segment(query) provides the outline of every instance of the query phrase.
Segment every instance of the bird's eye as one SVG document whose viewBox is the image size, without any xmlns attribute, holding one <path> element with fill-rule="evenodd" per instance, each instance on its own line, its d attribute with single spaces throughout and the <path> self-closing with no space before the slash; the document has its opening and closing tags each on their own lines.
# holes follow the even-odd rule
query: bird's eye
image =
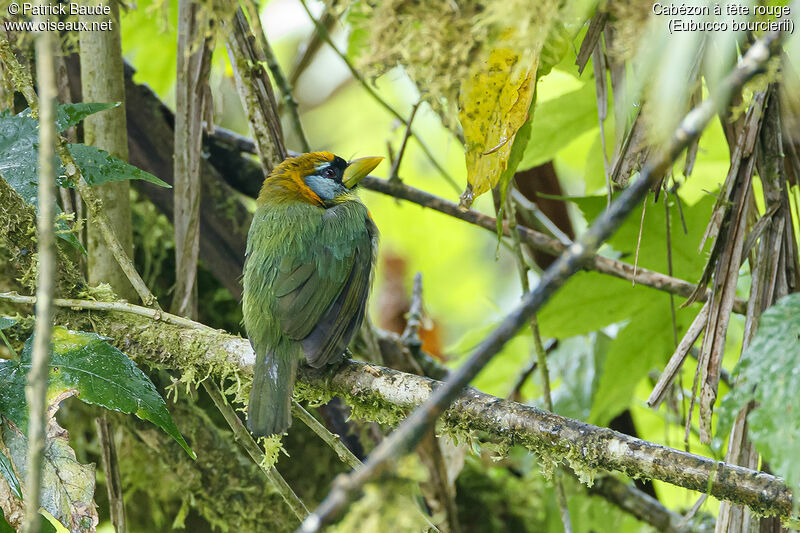
<svg viewBox="0 0 800 533">
<path fill-rule="evenodd" d="M 329 179 L 335 179 L 336 175 L 336 174 L 335 170 L 329 167 L 323 171 L 325 177 Z"/>
</svg>

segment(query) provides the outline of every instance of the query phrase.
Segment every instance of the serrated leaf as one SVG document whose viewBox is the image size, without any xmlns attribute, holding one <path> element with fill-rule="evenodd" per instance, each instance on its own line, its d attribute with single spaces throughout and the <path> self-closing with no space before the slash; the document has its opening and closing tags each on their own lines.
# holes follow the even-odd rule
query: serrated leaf
<svg viewBox="0 0 800 533">
<path fill-rule="evenodd" d="M 95 468 L 93 464 L 84 465 L 78 462 L 74 451 L 69 445 L 68 433 L 57 424 L 53 415 L 56 409 L 49 409 L 42 466 L 41 506 L 57 521 L 68 526 L 70 532 L 79 533 L 95 531 L 99 519 L 93 499 L 95 487 Z M 7 422 L 2 425 L 2 439 L 11 454 L 11 458 L 19 470 L 26 470 L 28 439 L 19 427 L 12 423 Z M 72 391 L 56 399 L 57 403 L 75 391 Z M 46 517 L 42 517 L 42 524 L 49 523 Z M 49 531 L 56 531 L 50 523 Z"/>
<path fill-rule="evenodd" d="M 12 491 L 18 498 L 22 498 L 22 494 L 19 482 L 11 463 L 8 457 L 6 457 L 0 450 L 0 473 L 7 481 Z"/>
<path fill-rule="evenodd" d="M 169 184 L 149 173 L 125 162 L 96 147 L 80 144 L 69 144 L 68 148 L 87 183 L 92 186 L 100 185 L 110 182 L 115 182 L 129 180 L 143 180 L 167 188 L 172 188 Z"/>
<path fill-rule="evenodd" d="M 757 332 L 738 364 L 735 373 L 736 378 L 734 390 L 724 397 L 721 405 L 718 436 L 724 438 L 738 412 L 751 401 L 756 402 L 747 419 L 748 436 L 770 466 L 773 472 L 785 478 L 795 492 L 800 485 L 800 431 L 800 364 L 800 292 L 783 297 L 761 315 Z"/>
<path fill-rule="evenodd" d="M 38 208 L 38 124 L 36 120 L 23 114 L 13 115 L 6 111 L 0 113 L 0 175 L 20 196 L 25 202 Z M 78 240 L 63 220 L 56 220 L 57 235 L 84 253 L 87 253 Z M 61 209 L 56 204 L 56 214 L 61 214 Z"/>
<path fill-rule="evenodd" d="M 484 193 L 496 185 L 507 165 L 516 134 L 526 121 L 535 86 L 535 75 L 539 54 L 520 54 L 508 48 L 499 47 L 492 50 L 486 63 L 478 63 L 463 84 L 459 98 L 459 117 L 465 137 L 468 188 L 460 199 L 463 206 L 470 206 L 474 198 Z"/>
<path fill-rule="evenodd" d="M 120 102 L 112 103 L 77 103 L 65 104 L 58 106 L 56 124 L 58 131 L 62 132 L 71 127 L 76 125 L 88 116 L 101 111 L 118 107 Z"/>
<path fill-rule="evenodd" d="M 158 426 L 177 441 L 192 458 L 196 457 L 181 435 L 170 415 L 165 403 L 150 380 L 125 354 L 109 344 L 101 337 L 93 333 L 71 331 L 58 325 L 53 331 L 53 351 L 50 363 L 48 399 L 54 398 L 68 391 L 75 390 L 79 399 L 88 404 L 93 404 L 128 414 L 133 414 Z M 24 390 L 27 374 L 31 365 L 33 335 L 26 342 L 19 361 L 0 361 L 0 413 L 20 427 L 27 428 L 27 409 Z"/>
<path fill-rule="evenodd" d="M 115 103 L 72 103 L 59 105 L 56 112 L 56 127 L 58 132 L 62 132 L 71 127 L 76 125 L 90 115 L 105 110 L 117 107 L 121 104 L 117 102 Z M 30 107 L 20 113 L 21 116 L 30 117 L 31 113 Z"/>
</svg>

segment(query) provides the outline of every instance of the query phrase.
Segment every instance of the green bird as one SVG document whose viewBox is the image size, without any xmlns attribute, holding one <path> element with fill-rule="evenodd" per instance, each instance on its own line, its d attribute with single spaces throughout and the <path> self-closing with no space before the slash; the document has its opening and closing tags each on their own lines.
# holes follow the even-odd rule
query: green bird
<svg viewBox="0 0 800 533">
<path fill-rule="evenodd" d="M 352 190 L 381 161 L 380 157 L 362 158 L 349 163 L 329 152 L 315 152 L 289 158 L 277 166 L 263 183 L 248 236 L 243 279 L 243 314 L 246 331 L 256 355 L 253 384 L 248 407 L 248 427 L 254 435 L 282 434 L 291 425 L 291 399 L 298 363 L 304 358 L 309 365 L 316 368 L 339 361 L 363 321 L 377 251 L 378 231 L 366 207 Z"/>
</svg>

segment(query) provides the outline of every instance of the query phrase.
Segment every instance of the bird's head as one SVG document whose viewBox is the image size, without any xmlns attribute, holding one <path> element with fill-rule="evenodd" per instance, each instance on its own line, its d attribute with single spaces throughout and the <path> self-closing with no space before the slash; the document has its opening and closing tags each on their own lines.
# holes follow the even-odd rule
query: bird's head
<svg viewBox="0 0 800 533">
<path fill-rule="evenodd" d="M 288 158 L 274 168 L 269 177 L 265 180 L 259 195 L 259 203 L 280 200 L 304 201 L 323 207 L 328 207 L 347 200 L 353 189 L 362 179 L 380 163 L 383 157 L 366 157 L 347 162 L 343 159 L 329 152 L 312 152 Z"/>
</svg>

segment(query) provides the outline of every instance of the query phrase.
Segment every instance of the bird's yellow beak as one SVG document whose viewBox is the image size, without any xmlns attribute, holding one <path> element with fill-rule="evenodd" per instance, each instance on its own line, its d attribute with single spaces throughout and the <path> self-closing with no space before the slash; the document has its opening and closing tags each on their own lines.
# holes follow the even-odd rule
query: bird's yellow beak
<svg viewBox="0 0 800 533">
<path fill-rule="evenodd" d="M 383 157 L 365 157 L 350 161 L 343 174 L 343 183 L 347 188 L 351 188 L 356 185 L 375 168 L 382 161 Z"/>
</svg>

